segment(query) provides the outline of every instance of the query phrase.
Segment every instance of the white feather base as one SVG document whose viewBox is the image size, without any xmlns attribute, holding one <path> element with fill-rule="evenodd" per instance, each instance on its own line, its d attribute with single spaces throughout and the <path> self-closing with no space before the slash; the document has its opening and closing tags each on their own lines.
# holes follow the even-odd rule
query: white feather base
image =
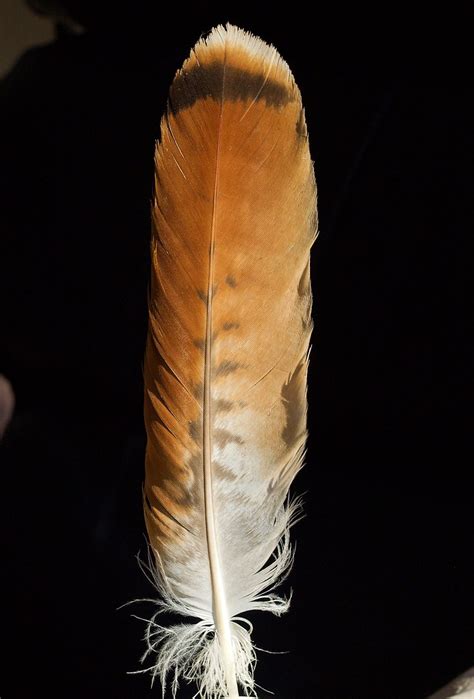
<svg viewBox="0 0 474 699">
<path fill-rule="evenodd" d="M 251 623 L 241 616 L 234 616 L 231 621 L 232 638 L 236 673 L 239 689 L 246 694 L 229 697 L 218 637 L 211 613 L 193 623 L 164 626 L 158 623 L 159 615 L 166 612 L 188 617 L 196 617 L 198 612 L 171 593 L 156 553 L 149 552 L 149 565 L 139 562 L 160 595 L 159 599 L 134 601 L 151 601 L 159 607 L 150 619 L 139 618 L 147 623 L 145 637 L 146 649 L 141 659 L 142 664 L 153 657 L 152 664 L 131 674 L 151 673 L 153 682 L 159 678 L 164 699 L 167 686 L 175 699 L 180 680 L 197 685 L 198 690 L 194 697 L 201 699 L 241 699 L 256 698 L 254 675 L 256 660 L 256 650 L 251 638 L 253 628 Z M 285 523 L 280 541 L 271 558 L 262 569 L 263 574 L 252 595 L 246 602 L 246 611 L 268 611 L 278 616 L 288 611 L 291 600 L 276 595 L 273 590 L 290 572 L 293 562 L 293 550 L 290 544 L 290 528 L 300 516 L 301 504 L 299 499 L 295 499 L 282 512 Z"/>
</svg>

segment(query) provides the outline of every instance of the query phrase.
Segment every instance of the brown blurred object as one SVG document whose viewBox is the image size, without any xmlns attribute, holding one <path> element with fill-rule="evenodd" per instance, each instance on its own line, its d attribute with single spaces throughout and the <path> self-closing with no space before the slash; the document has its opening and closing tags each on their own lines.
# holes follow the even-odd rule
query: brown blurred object
<svg viewBox="0 0 474 699">
<path fill-rule="evenodd" d="M 70 8 L 70 4 L 65 0 L 26 0 L 26 4 L 33 12 L 50 19 L 64 30 L 77 34 L 81 33 L 84 29 L 80 22 L 75 19 L 74 6 L 74 2 Z"/>
<path fill-rule="evenodd" d="M 29 48 L 51 42 L 54 38 L 54 24 L 49 18 L 41 17 L 31 11 L 26 4 L 17 0 L 2 0 L 0 7 L 0 78 L 7 74 L 21 55 Z"/>
<path fill-rule="evenodd" d="M 429 699 L 450 699 L 453 697 L 459 697 L 459 699 L 474 699 L 474 666 L 466 672 L 455 679 L 445 687 L 429 697 Z"/>
<path fill-rule="evenodd" d="M 10 421 L 13 414 L 15 402 L 14 392 L 10 383 L 3 375 L 0 375 L 0 439 L 1 439 Z"/>
</svg>

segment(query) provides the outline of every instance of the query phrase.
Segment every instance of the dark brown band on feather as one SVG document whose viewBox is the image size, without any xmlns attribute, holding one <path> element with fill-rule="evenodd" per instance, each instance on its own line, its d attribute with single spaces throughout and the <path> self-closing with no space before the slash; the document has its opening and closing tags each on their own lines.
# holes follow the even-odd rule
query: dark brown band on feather
<svg viewBox="0 0 474 699">
<path fill-rule="evenodd" d="M 268 106 L 276 107 L 282 107 L 295 100 L 294 90 L 289 91 L 288 86 L 266 77 L 261 73 L 252 73 L 246 70 L 228 65 L 224 66 L 221 62 L 216 61 L 205 65 L 195 65 L 190 70 L 182 69 L 176 76 L 170 90 L 169 102 L 170 110 L 175 114 L 184 109 L 192 106 L 196 101 L 209 97 L 217 101 L 223 98 L 231 101 L 259 99 L 264 100 Z"/>
<path fill-rule="evenodd" d="M 303 108 L 300 109 L 298 121 L 296 123 L 296 131 L 299 137 L 307 142 L 308 138 L 307 128 L 305 120 L 305 116 Z"/>
</svg>

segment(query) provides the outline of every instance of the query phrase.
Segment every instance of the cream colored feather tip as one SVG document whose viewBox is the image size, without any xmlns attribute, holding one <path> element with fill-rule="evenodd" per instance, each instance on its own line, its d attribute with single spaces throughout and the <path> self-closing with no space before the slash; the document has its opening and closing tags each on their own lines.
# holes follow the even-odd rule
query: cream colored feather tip
<svg viewBox="0 0 474 699">
<path fill-rule="evenodd" d="M 312 328 L 309 254 L 317 229 L 315 182 L 300 94 L 289 68 L 274 48 L 248 33 L 230 25 L 216 28 L 196 45 L 172 84 L 155 156 L 156 170 L 151 251 L 152 262 L 148 336 L 144 368 L 147 441 L 145 495 L 145 516 L 153 563 L 154 581 L 160 593 L 157 612 L 147 626 L 146 668 L 176 695 L 179 679 L 197 684 L 197 696 L 212 699 L 256 695 L 253 675 L 256 657 L 245 612 L 256 609 L 281 614 L 289 604 L 272 591 L 288 572 L 293 558 L 288 535 L 296 506 L 287 504 L 289 486 L 302 465 L 306 435 L 306 386 L 310 337 Z M 183 618 L 170 628 L 160 624 L 160 611 L 169 609 Z"/>
</svg>

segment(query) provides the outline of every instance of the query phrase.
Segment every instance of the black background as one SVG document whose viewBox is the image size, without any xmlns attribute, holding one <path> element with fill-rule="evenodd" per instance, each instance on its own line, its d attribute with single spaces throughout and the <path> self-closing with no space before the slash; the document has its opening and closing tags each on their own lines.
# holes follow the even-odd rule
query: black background
<svg viewBox="0 0 474 699">
<path fill-rule="evenodd" d="M 293 488 L 305 494 L 307 518 L 296 526 L 297 556 L 290 583 L 294 593 L 291 611 L 284 619 L 255 615 L 257 645 L 287 655 L 260 654 L 256 680 L 280 699 L 421 699 L 474 663 L 473 486 L 471 436 L 470 275 L 471 120 L 467 52 L 472 17 L 467 3 L 431 6 L 378 3 L 378 9 L 334 3 L 328 8 L 314 4 L 311 19 L 301 2 L 279 9 L 267 3 L 167 7 L 168 17 L 139 3 L 68 3 L 70 11 L 89 28 L 81 37 L 60 32 L 55 43 L 26 53 L 0 86 L 0 226 L 1 371 L 13 382 L 18 409 L 1 449 L 3 611 L 1 697 L 121 698 L 160 696 L 159 686 L 150 691 L 148 677 L 125 674 L 139 668 L 143 625 L 129 614 L 150 615 L 151 604 L 115 611 L 125 601 L 154 594 L 133 557 L 146 549 L 140 504 L 144 446 L 141 364 L 146 330 L 149 218 L 153 149 L 170 79 L 199 35 L 220 21 L 232 20 L 275 44 L 292 68 L 303 95 L 319 191 L 320 234 L 313 253 L 315 328 L 310 381 L 310 436 L 307 463 Z"/>
</svg>

